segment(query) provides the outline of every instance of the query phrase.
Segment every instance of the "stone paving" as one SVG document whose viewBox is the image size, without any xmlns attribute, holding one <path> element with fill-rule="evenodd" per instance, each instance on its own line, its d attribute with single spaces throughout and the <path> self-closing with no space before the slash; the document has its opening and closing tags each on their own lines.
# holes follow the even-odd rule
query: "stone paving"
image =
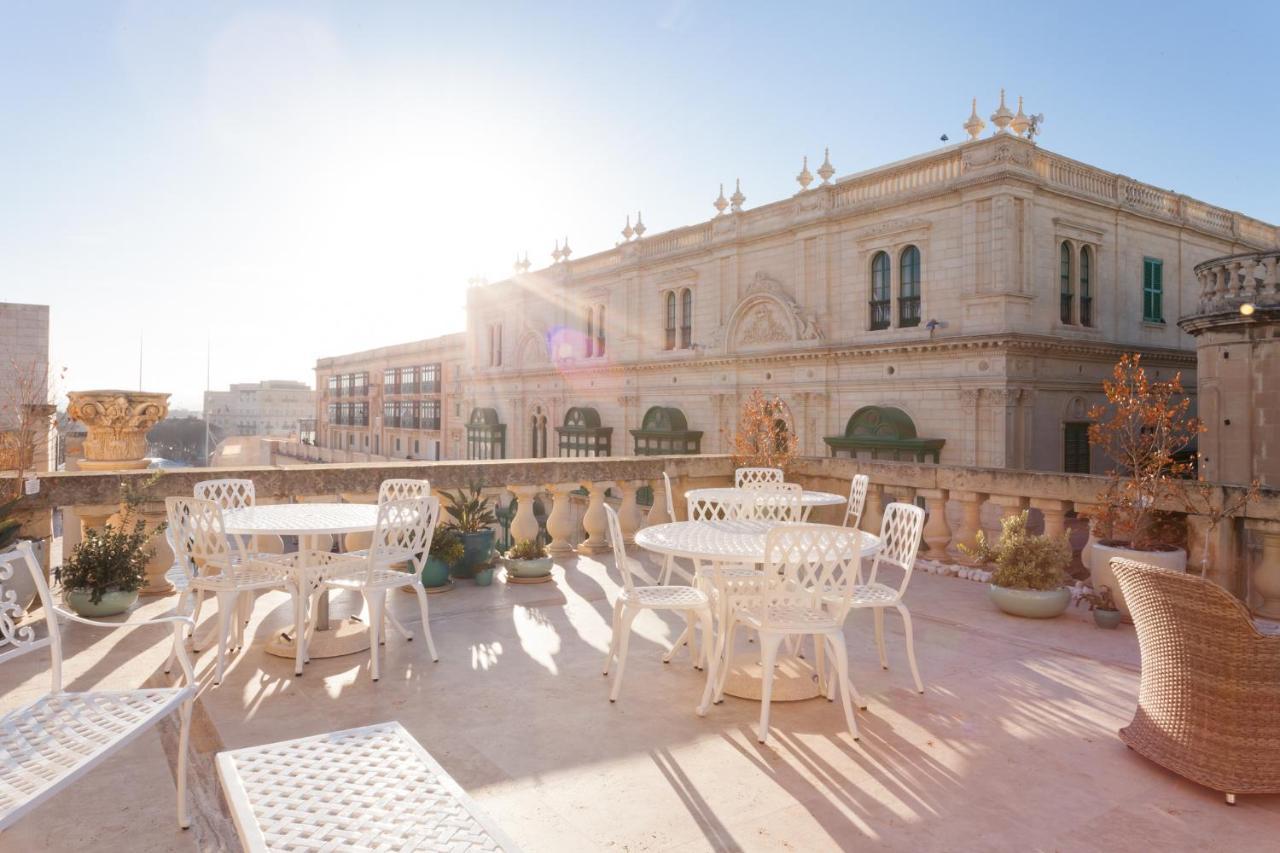
<svg viewBox="0 0 1280 853">
<path fill-rule="evenodd" d="M 693 714 L 703 682 L 683 654 L 668 666 L 659 660 L 681 625 L 648 613 L 637 621 L 621 700 L 610 706 L 600 669 L 609 634 L 609 600 L 620 585 L 610 557 L 562 560 L 553 585 L 477 587 L 466 582 L 432 600 L 432 626 L 442 661 L 432 664 L 423 643 L 389 639 L 381 682 L 370 681 L 367 654 L 312 662 L 302 678 L 293 677 L 291 662 L 263 654 L 263 642 L 288 622 L 287 596 L 273 593 L 259 599 L 250 628 L 254 644 L 234 659 L 220 688 L 209 684 L 212 655 L 201 654 L 196 666 L 204 684 L 195 717 L 193 776 L 195 823 L 185 834 L 175 827 L 172 763 L 177 738 L 172 726 L 148 734 L 0 837 L 1 851 L 146 851 L 239 849 L 212 770 L 215 751 L 393 719 L 400 720 L 525 850 L 1009 850 L 1275 850 L 1280 796 L 1241 797 L 1236 808 L 1125 750 L 1114 733 L 1132 713 L 1139 661 L 1132 627 L 1102 632 L 1082 610 L 1048 622 L 1020 620 L 993 611 L 979 582 L 919 573 L 908 595 L 926 693 L 912 691 L 898 619 L 886 617 L 890 670 L 877 666 L 869 613 L 854 617 L 847 631 L 854 678 L 870 704 L 859 716 L 862 740 L 850 739 L 838 706 L 821 699 L 775 705 L 770 743 L 761 747 L 753 735 L 759 704 L 730 697 L 703 719 Z M 161 678 L 165 644 L 154 630 L 105 635 L 69 627 L 68 687 L 127 686 Z M 47 674 L 31 656 L 6 665 L 0 685 L 0 713 L 47 687 Z M 407 626 L 418 625 L 414 599 L 397 593 L 393 604 Z M 353 612 L 356 600 L 338 598 L 334 613 Z M 172 607 L 172 599 L 146 603 L 147 614 Z"/>
</svg>

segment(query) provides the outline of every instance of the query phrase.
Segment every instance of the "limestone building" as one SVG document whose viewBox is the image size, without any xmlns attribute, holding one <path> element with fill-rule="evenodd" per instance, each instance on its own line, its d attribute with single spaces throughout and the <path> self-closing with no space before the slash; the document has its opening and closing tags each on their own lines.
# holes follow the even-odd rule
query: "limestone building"
<svg viewBox="0 0 1280 853">
<path fill-rule="evenodd" d="M 267 380 L 255 383 L 231 384 L 229 391 L 206 391 L 204 397 L 204 415 L 207 422 L 227 436 L 286 436 L 299 431 L 299 421 L 314 416 L 315 394 L 306 383 L 287 380 Z"/>
<path fill-rule="evenodd" d="M 49 403 L 49 307 L 44 305 L 9 303 L 0 302 L 0 471 L 11 470 L 16 466 L 18 448 L 30 442 L 30 458 L 34 471 L 45 471 L 51 468 L 50 462 L 54 457 L 52 422 L 48 416 L 53 413 Z M 29 412 L 25 418 L 19 414 L 20 405 L 36 401 L 43 405 L 39 412 Z M 24 426 L 35 433 L 20 438 Z"/>
<path fill-rule="evenodd" d="M 1101 399 L 1101 382 L 1122 353 L 1136 350 L 1162 378 L 1181 370 L 1187 388 L 1196 388 L 1194 342 L 1176 323 L 1198 303 L 1196 265 L 1210 258 L 1280 245 L 1276 226 L 1062 156 L 1035 144 L 1032 122 L 1002 105 L 986 138 L 974 107 L 968 141 L 835 180 L 829 156 L 813 176 L 804 164 L 795 196 L 747 209 L 741 185 L 726 199 L 722 188 L 711 220 L 651 236 L 628 219 L 619 246 L 579 259 L 558 242 L 551 266 L 531 272 L 526 258 L 511 278 L 469 290 L 464 410 L 469 458 L 727 451 L 740 400 L 756 387 L 781 398 L 780 419 L 796 433 L 803 454 L 849 453 L 970 465 L 1086 472 L 1100 467 L 1087 442 L 1087 410 Z"/>
<path fill-rule="evenodd" d="M 392 458 L 430 460 L 463 458 L 462 414 L 459 385 L 464 349 L 461 332 L 426 340 L 319 359 L 315 366 L 318 397 L 314 413 L 317 446 Z"/>
</svg>

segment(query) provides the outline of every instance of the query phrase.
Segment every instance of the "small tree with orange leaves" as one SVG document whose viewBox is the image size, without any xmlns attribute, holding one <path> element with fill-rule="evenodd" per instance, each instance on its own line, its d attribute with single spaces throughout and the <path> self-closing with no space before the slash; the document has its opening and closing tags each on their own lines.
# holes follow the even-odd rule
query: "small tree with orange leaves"
<svg viewBox="0 0 1280 853">
<path fill-rule="evenodd" d="M 779 398 L 768 398 L 757 388 L 744 402 L 740 410 L 738 426 L 732 440 L 734 464 L 738 467 L 757 467 L 786 468 L 797 455 L 798 437 L 787 428 L 783 415 L 783 404 Z"/>
<path fill-rule="evenodd" d="M 1098 518 L 1099 531 L 1107 536 L 1106 543 L 1138 550 L 1159 550 L 1166 544 L 1157 505 L 1176 498 L 1177 484 L 1193 472 L 1193 463 L 1181 456 L 1204 429 L 1198 419 L 1189 415 L 1191 402 L 1185 395 L 1179 373 L 1168 381 L 1151 381 L 1140 362 L 1140 354 L 1125 354 L 1115 366 L 1112 377 L 1102 383 L 1108 404 L 1093 406 L 1088 415 L 1094 422 L 1089 428 L 1089 443 L 1102 449 L 1111 461 L 1107 485 L 1099 496 L 1104 509 Z"/>
</svg>

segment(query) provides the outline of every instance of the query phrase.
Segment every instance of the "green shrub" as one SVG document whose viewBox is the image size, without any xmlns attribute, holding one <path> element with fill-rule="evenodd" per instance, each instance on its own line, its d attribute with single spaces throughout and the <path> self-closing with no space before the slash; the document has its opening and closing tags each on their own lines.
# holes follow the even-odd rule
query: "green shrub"
<svg viewBox="0 0 1280 853">
<path fill-rule="evenodd" d="M 994 562 L 996 567 L 990 582 L 1004 588 L 1045 591 L 1061 587 L 1068 579 L 1065 571 L 1071 560 L 1072 553 L 1066 535 L 1057 538 L 1031 534 L 1026 529 L 1028 513 L 1024 511 L 1018 515 L 1003 518 L 1000 539 L 993 546 L 981 530 L 976 537 L 977 548 L 961 547 L 964 552 L 983 562 Z"/>
<path fill-rule="evenodd" d="M 464 547 L 458 536 L 450 530 L 438 526 L 434 533 L 429 552 L 430 557 L 438 560 L 451 568 L 457 565 L 464 555 Z"/>
</svg>

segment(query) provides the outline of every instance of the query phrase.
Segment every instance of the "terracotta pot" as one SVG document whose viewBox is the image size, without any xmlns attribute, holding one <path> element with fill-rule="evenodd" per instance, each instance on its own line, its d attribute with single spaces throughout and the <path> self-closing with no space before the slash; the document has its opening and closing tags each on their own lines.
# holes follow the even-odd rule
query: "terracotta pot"
<svg viewBox="0 0 1280 853">
<path fill-rule="evenodd" d="M 1090 583 L 1094 590 L 1105 584 L 1109 587 L 1120 611 L 1125 619 L 1130 619 L 1130 613 L 1110 565 L 1110 560 L 1119 557 L 1177 572 L 1186 572 L 1187 552 L 1182 549 L 1163 551 L 1140 551 L 1101 542 L 1094 543 L 1090 556 Z"/>
</svg>

